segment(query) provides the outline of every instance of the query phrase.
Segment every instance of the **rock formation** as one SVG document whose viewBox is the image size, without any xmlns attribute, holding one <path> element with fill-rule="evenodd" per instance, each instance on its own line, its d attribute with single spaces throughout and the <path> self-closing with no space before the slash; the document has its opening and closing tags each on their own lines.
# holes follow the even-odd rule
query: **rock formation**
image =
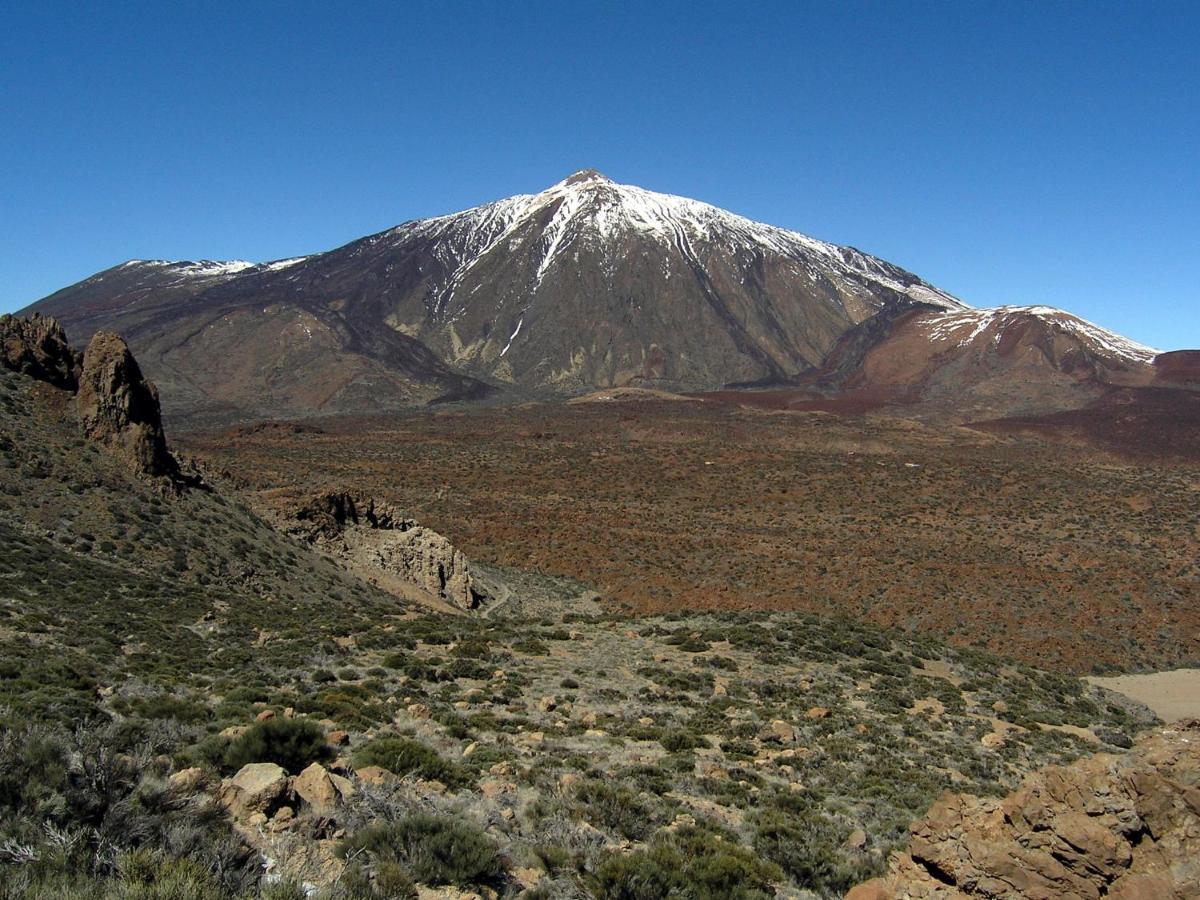
<svg viewBox="0 0 1200 900">
<path fill-rule="evenodd" d="M 1191 719 L 1143 737 L 1127 755 L 1099 754 L 1065 767 L 1049 767 L 1030 775 L 1016 792 L 1001 800 L 946 793 L 911 830 L 908 850 L 892 857 L 887 876 L 857 887 L 846 896 L 852 900 L 899 900 L 903 898 L 1140 898 L 1168 900 L 1200 896 L 1200 721 Z"/>
<path fill-rule="evenodd" d="M 466 557 L 443 536 L 404 516 L 388 504 L 369 498 L 357 498 L 345 492 L 331 492 L 312 498 L 294 513 L 294 523 L 287 528 L 354 566 L 364 575 L 382 574 L 398 578 L 463 610 L 476 609 L 489 599 L 488 593 L 478 582 Z"/>
<path fill-rule="evenodd" d="M 127 459 L 136 470 L 151 475 L 163 475 L 174 471 L 175 464 L 167 449 L 161 421 L 158 395 L 154 385 L 143 378 L 139 367 L 122 338 L 114 332 L 95 333 L 84 354 L 77 398 L 77 409 L 87 436 L 112 448 Z"/>
<path fill-rule="evenodd" d="M 178 474 L 178 465 L 167 449 L 161 418 L 158 395 L 154 385 L 146 380 L 122 337 L 110 332 L 96 332 L 82 356 L 68 344 L 64 331 L 56 320 L 35 314 L 25 320 L 7 315 L 0 317 L 0 365 L 75 394 L 75 408 L 87 437 L 108 447 L 127 460 L 135 471 L 153 476 Z"/>
<path fill-rule="evenodd" d="M 70 391 L 76 390 L 80 364 L 79 354 L 69 346 L 64 331 L 56 320 L 36 313 L 26 319 L 8 315 L 0 316 L 0 363 L 6 368 Z"/>
</svg>

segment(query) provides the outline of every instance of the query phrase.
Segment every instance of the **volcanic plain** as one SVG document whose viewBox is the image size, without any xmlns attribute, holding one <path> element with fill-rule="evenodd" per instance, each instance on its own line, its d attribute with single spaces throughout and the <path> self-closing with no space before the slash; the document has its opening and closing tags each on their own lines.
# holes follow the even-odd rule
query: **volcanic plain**
<svg viewBox="0 0 1200 900">
<path fill-rule="evenodd" d="M 1054 670 L 1087 673 L 1195 666 L 1200 654 L 1200 472 L 1188 459 L 1155 460 L 1096 444 L 1050 442 L 1034 433 L 926 425 L 876 412 L 865 416 L 779 409 L 755 394 L 725 394 L 703 400 L 620 391 L 565 403 L 436 408 L 388 417 L 316 419 L 304 425 L 264 423 L 179 435 L 176 444 L 197 457 L 209 476 L 247 494 L 261 510 L 286 512 L 318 490 L 348 490 L 384 498 L 447 536 L 474 561 L 575 579 L 595 589 L 611 610 L 654 614 L 683 610 L 806 610 L 939 636 L 958 646 L 982 648 Z"/>
</svg>

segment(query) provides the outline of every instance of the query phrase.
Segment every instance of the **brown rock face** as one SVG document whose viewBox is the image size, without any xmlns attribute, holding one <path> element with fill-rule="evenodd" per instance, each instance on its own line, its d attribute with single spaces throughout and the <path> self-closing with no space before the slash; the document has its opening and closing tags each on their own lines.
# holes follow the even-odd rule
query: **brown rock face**
<svg viewBox="0 0 1200 900">
<path fill-rule="evenodd" d="M 35 313 L 27 319 L 8 315 L 0 316 L 0 364 L 6 368 L 73 392 L 76 388 L 80 364 L 79 354 L 69 346 L 63 329 L 54 318 L 45 317 Z"/>
<path fill-rule="evenodd" d="M 112 332 L 97 332 L 84 353 L 77 400 L 79 414 L 88 437 L 106 444 L 125 456 L 137 471 L 152 475 L 164 475 L 174 470 L 175 464 L 167 449 L 161 421 L 158 396 L 154 385 L 146 380 L 123 339 Z"/>
<path fill-rule="evenodd" d="M 1065 767 L 1049 767 L 1029 776 L 1017 792 L 1000 801 L 950 793 L 937 800 L 925 818 L 912 825 L 908 850 L 893 857 L 887 877 L 864 884 L 855 896 L 885 898 L 1048 898 L 1153 897 L 1168 900 L 1200 896 L 1200 721 L 1187 721 L 1144 738 L 1125 756 L 1101 754 Z"/>
</svg>

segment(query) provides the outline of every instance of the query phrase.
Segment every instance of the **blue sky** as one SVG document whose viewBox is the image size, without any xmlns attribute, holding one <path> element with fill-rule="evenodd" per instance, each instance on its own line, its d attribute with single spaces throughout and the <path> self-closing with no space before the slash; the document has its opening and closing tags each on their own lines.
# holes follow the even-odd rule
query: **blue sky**
<svg viewBox="0 0 1200 900">
<path fill-rule="evenodd" d="M 1200 347 L 1200 305 L 1194 272 L 1200 257 L 1200 5 L 1193 3 L 928 2 L 924 3 L 390 3 L 376 4 L 168 3 L 58 4 L 12 0 L 0 7 L 0 307 L 9 311 L 126 258 L 243 258 L 259 261 L 323 250 L 403 221 L 543 188 L 578 168 L 595 167 L 619 181 L 706 200 L 747 216 L 876 253 L 977 305 L 1046 302 L 1161 348 Z"/>
</svg>

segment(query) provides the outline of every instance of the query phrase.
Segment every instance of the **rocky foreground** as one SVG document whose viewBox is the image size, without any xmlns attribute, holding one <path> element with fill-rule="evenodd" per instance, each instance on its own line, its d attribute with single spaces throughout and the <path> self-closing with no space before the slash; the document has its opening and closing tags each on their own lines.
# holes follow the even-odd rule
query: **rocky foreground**
<svg viewBox="0 0 1200 900">
<path fill-rule="evenodd" d="M 849 891 L 847 900 L 895 900 L 915 898 L 1119 898 L 1123 900 L 1180 900 L 1200 896 L 1200 720 L 1188 720 L 1145 734 L 1126 755 L 1098 754 L 1067 766 L 1050 766 L 1027 777 L 1017 791 L 1000 801 L 956 793 L 943 795 L 912 828 L 908 848 L 891 858 L 888 874 Z"/>
</svg>

